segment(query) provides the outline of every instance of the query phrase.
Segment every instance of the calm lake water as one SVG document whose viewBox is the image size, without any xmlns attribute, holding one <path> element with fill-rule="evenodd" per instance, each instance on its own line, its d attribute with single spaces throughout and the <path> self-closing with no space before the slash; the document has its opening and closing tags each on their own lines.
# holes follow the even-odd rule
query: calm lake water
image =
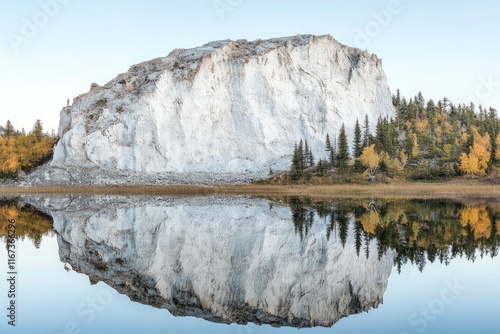
<svg viewBox="0 0 500 334">
<path fill-rule="evenodd" d="M 500 205 L 482 201 L 361 199 L 317 201 L 305 198 L 257 199 L 245 197 L 121 197 L 105 196 L 23 197 L 0 200 L 0 277 L 1 333 L 221 333 L 500 333 L 498 317 L 500 306 L 500 261 L 497 255 L 500 243 Z M 15 298 L 9 298 L 11 272 L 8 261 L 9 249 L 15 249 Z M 8 219 L 15 219 L 16 247 L 10 247 Z M 9 326 L 8 308 L 12 300 L 15 304 L 15 327 Z"/>
</svg>

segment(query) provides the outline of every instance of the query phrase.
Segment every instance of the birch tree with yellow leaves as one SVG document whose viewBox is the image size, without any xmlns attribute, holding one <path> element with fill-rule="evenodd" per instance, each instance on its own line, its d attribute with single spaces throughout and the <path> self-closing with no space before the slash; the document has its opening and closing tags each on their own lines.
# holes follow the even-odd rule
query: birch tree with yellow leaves
<svg viewBox="0 0 500 334">
<path fill-rule="evenodd" d="M 477 175 L 481 176 L 486 175 L 486 171 L 491 158 L 491 148 L 490 135 L 486 132 L 482 137 L 479 133 L 476 128 L 473 128 L 474 140 L 473 145 L 469 147 L 470 154 L 462 153 L 460 157 L 460 169 L 465 173 L 471 176 L 473 175 Z"/>
</svg>

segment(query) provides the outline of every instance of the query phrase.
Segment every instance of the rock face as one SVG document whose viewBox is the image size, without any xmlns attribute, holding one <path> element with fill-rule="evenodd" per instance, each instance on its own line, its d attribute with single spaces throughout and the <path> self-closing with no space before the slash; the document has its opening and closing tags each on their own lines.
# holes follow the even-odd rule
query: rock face
<svg viewBox="0 0 500 334">
<path fill-rule="evenodd" d="M 121 74 L 104 86 L 92 84 L 90 92 L 75 98 L 72 106 L 62 109 L 58 134 L 61 138 L 55 149 L 52 167 L 65 169 L 78 168 L 100 169 L 104 171 L 128 171 L 142 174 L 165 173 L 243 173 L 266 174 L 271 166 L 275 170 L 288 168 L 294 143 L 302 139 L 307 139 L 317 159 L 324 156 L 324 142 L 326 134 L 336 135 L 343 121 L 350 133 L 357 118 L 361 121 L 368 115 L 373 126 L 380 115 L 385 116 L 393 114 L 391 95 L 380 60 L 374 55 L 341 44 L 329 36 L 304 35 L 292 37 L 249 42 L 245 40 L 213 42 L 194 49 L 174 50 L 170 55 L 132 66 L 127 73 Z"/>
<path fill-rule="evenodd" d="M 393 263 L 391 250 L 379 259 L 374 255 L 367 258 L 356 254 L 353 229 L 349 231 L 345 246 L 334 235 L 327 239 L 324 221 L 316 216 L 310 230 L 301 238 L 296 232 L 289 207 L 271 206 L 268 200 L 256 200 L 240 197 L 217 197 L 184 199 L 92 198 L 69 198 L 62 200 L 52 197 L 34 203 L 38 208 L 51 213 L 58 236 L 61 260 L 70 263 L 74 269 L 89 276 L 92 282 L 102 281 L 135 301 L 167 309 L 174 315 L 200 317 L 210 321 L 228 323 L 245 323 L 250 322 L 293 327 L 330 326 L 344 317 L 376 307 L 381 303 Z M 372 255 L 377 253 L 376 242 L 369 246 Z"/>
</svg>

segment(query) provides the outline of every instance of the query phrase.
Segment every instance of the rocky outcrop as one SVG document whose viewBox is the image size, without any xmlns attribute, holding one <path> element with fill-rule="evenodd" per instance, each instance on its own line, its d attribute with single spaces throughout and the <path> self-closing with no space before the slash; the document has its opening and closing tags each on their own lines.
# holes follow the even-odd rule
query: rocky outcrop
<svg viewBox="0 0 500 334">
<path fill-rule="evenodd" d="M 324 157 L 324 136 L 337 134 L 342 122 L 350 133 L 357 118 L 361 121 L 367 113 L 373 125 L 380 115 L 385 116 L 393 114 L 391 95 L 382 66 L 381 60 L 374 55 L 341 44 L 330 36 L 299 36 L 249 42 L 245 40 L 213 42 L 194 49 L 174 50 L 170 55 L 132 66 L 127 73 L 121 74 L 103 86 L 92 84 L 90 92 L 75 98 L 72 105 L 62 110 L 58 134 L 61 138 L 56 147 L 50 168 L 42 179 L 56 184 L 64 171 L 79 170 L 102 171 L 117 183 L 121 182 L 113 173 L 127 172 L 145 175 L 174 173 L 184 175 L 222 173 L 238 175 L 242 179 L 265 175 L 271 167 L 275 170 L 288 168 L 294 143 L 301 139 L 307 139 L 316 157 Z M 90 182 L 83 178 L 75 182 Z M 98 171 L 93 176 L 100 180 Z"/>
</svg>

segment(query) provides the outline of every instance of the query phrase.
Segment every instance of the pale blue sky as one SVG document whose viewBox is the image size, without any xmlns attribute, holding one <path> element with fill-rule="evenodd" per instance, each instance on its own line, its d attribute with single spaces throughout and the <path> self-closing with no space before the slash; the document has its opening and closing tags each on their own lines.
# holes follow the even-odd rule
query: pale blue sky
<svg viewBox="0 0 500 334">
<path fill-rule="evenodd" d="M 104 84 L 129 68 L 133 64 L 169 54 L 173 49 L 195 47 L 214 40 L 246 38 L 250 40 L 304 34 L 330 34 L 342 43 L 366 49 L 382 58 L 385 71 L 392 91 L 400 88 L 405 96 L 414 96 L 420 89 L 426 98 L 440 99 L 445 96 L 456 102 L 478 101 L 485 106 L 500 108 L 500 24 L 498 18 L 500 3 L 493 0 L 463 1 L 398 0 L 322 1 L 274 0 L 174 0 L 170 1 L 142 0 L 109 1 L 95 0 L 0 0 L 0 125 L 10 118 L 16 127 L 30 130 L 37 117 L 43 120 L 46 130 L 57 129 L 60 109 L 65 105 L 65 101 L 88 91 L 91 83 Z M 25 28 L 30 24 L 39 25 L 35 32 Z M 375 16 L 382 11 L 390 14 Z"/>
</svg>

